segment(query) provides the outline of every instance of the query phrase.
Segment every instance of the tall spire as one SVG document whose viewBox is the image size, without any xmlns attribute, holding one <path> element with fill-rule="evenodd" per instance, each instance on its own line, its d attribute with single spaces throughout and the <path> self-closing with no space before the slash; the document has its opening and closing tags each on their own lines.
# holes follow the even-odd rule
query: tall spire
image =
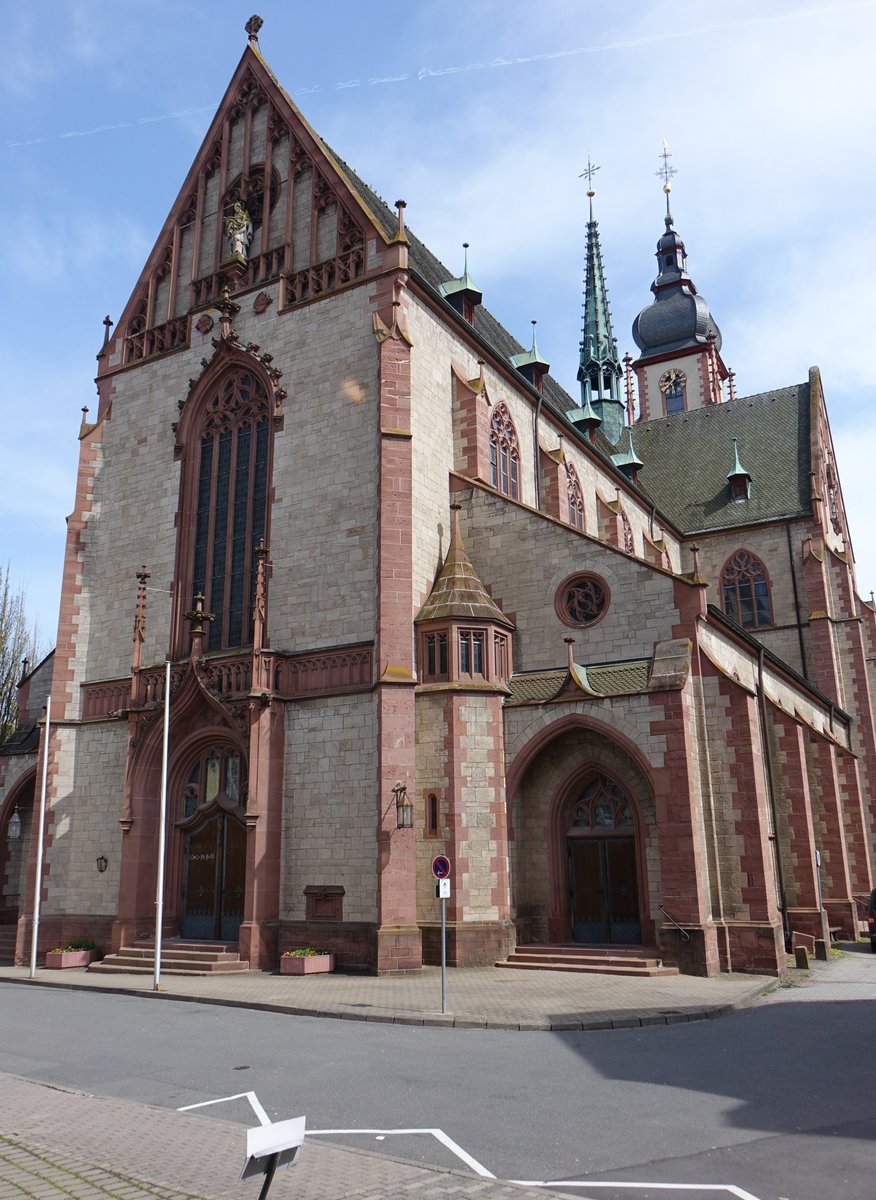
<svg viewBox="0 0 876 1200">
<path fill-rule="evenodd" d="M 584 318 L 578 374 L 582 393 L 582 408 L 592 407 L 601 420 L 603 433 L 616 445 L 623 425 L 623 405 L 620 394 L 621 365 L 616 340 L 613 335 L 597 222 L 593 214 L 593 175 L 600 168 L 592 164 L 588 155 L 587 169 L 581 174 L 588 182 L 589 217 L 587 231 Z"/>
</svg>

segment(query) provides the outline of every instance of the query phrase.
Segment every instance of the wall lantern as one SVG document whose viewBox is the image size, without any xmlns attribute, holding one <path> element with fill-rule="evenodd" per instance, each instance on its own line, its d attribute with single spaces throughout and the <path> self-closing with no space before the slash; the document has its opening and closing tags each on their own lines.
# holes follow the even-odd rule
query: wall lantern
<svg viewBox="0 0 876 1200">
<path fill-rule="evenodd" d="M 18 841 L 21 836 L 21 831 L 22 825 L 17 804 L 7 824 L 7 839 L 10 841 Z"/>
<path fill-rule="evenodd" d="M 97 869 L 99 873 L 104 873 L 108 867 L 108 859 L 103 855 L 97 856 L 96 863 Z"/>
<path fill-rule="evenodd" d="M 406 785 L 399 781 L 392 789 L 396 807 L 397 828 L 411 828 L 413 824 L 413 805 L 408 798 Z"/>
</svg>

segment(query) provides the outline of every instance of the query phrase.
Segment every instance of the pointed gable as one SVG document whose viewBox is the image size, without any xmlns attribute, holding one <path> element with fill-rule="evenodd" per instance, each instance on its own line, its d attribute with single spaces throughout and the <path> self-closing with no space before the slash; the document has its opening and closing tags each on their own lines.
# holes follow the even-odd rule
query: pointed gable
<svg viewBox="0 0 876 1200">
<path fill-rule="evenodd" d="M 110 350 L 116 365 L 130 363 L 185 346 L 189 340 L 191 314 L 214 303 L 227 283 L 237 292 L 278 283 L 280 308 L 309 301 L 385 268 L 387 249 L 400 260 L 406 252 L 406 242 L 391 237 L 337 157 L 324 145 L 270 71 L 252 43 L 245 50 L 191 168 L 115 331 L 119 342 Z M 239 202 L 251 225 L 244 254 L 235 255 L 224 223 Z"/>
</svg>

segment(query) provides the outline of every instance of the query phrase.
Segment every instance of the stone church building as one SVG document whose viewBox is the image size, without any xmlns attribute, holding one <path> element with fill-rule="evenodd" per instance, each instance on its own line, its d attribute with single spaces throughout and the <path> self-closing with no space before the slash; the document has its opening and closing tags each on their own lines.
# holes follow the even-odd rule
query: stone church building
<svg viewBox="0 0 876 1200">
<path fill-rule="evenodd" d="M 310 944 L 333 949 L 340 969 L 401 972 L 438 960 L 440 918 L 429 864 L 437 853 L 452 861 L 447 954 L 452 965 L 491 963 L 530 943 L 649 949 L 687 972 L 780 971 L 791 933 L 857 932 L 856 898 L 874 885 L 876 610 L 859 596 L 820 372 L 779 390 L 737 396 L 716 321 L 694 284 L 667 200 L 651 297 L 633 324 L 638 358 L 618 358 L 591 195 L 584 323 L 576 396 L 554 380 L 534 338 L 528 349 L 497 323 L 467 269 L 455 277 L 405 226 L 403 202 L 390 209 L 317 136 L 264 63 L 253 21 L 244 55 L 129 300 L 98 355 L 98 409 L 80 427 L 78 483 L 68 531 L 56 650 L 20 683 L 19 728 L 0 750 L 0 951 L 26 962 L 31 939 L 46 697 L 51 696 L 40 951 L 83 935 L 116 952 L 154 929 L 165 665 L 171 661 L 165 936 L 237 945 L 251 968 L 273 970 L 285 948 Z"/>
</svg>

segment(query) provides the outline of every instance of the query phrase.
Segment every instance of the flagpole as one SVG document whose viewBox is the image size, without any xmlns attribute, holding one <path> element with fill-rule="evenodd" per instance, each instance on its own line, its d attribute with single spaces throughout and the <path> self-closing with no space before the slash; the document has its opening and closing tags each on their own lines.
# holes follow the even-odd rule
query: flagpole
<svg viewBox="0 0 876 1200">
<path fill-rule="evenodd" d="M 158 862 L 156 893 L 156 923 L 155 928 L 154 991 L 160 991 L 161 948 L 164 900 L 164 864 L 165 858 L 167 787 L 171 677 L 171 664 L 169 659 L 166 663 L 164 699 L 163 738 L 159 821 Z"/>
<path fill-rule="evenodd" d="M 34 978 L 36 970 L 37 951 L 40 914 L 45 821 L 47 789 L 48 756 L 51 721 L 51 698 L 48 696 L 46 708 L 46 721 L 44 731 L 43 768 L 37 846 L 37 854 L 35 886 L 30 971 L 30 979 Z"/>
</svg>

